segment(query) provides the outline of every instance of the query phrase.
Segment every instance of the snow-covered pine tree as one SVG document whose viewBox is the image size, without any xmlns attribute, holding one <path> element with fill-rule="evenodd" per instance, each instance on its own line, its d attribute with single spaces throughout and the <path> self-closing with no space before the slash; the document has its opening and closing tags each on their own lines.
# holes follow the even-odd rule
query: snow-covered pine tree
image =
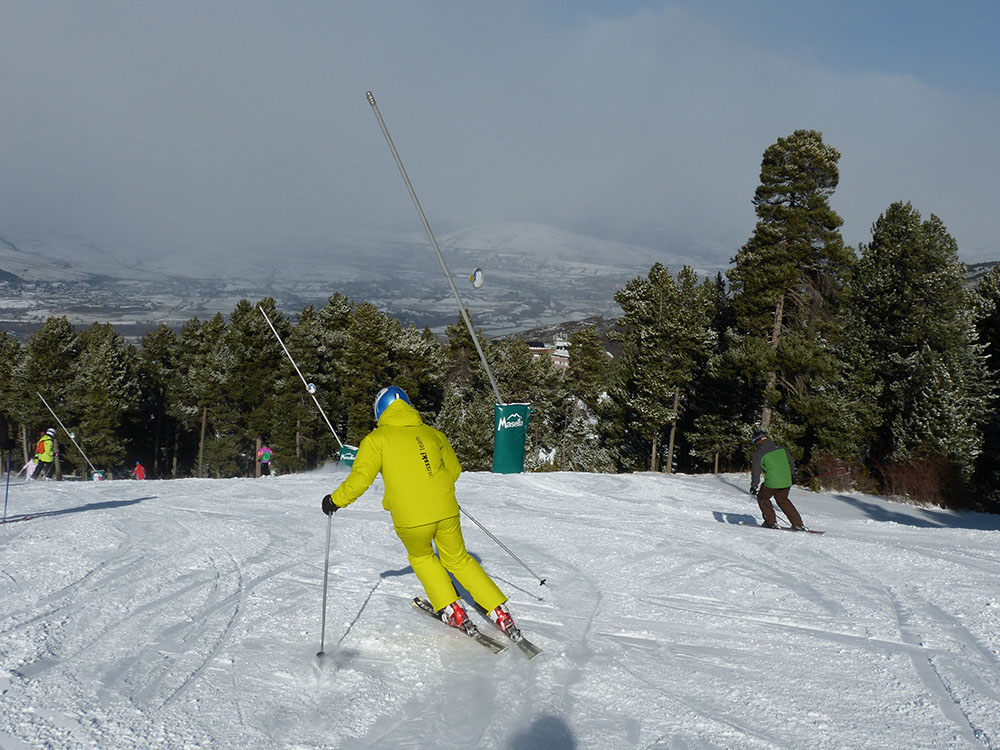
<svg viewBox="0 0 1000 750">
<path fill-rule="evenodd" d="M 486 355 L 497 381 L 504 390 L 505 398 L 511 402 L 526 402 L 531 404 L 531 415 L 526 433 L 525 452 L 525 470 L 531 470 L 551 467 L 551 458 L 558 439 L 554 425 L 561 415 L 560 398 L 562 391 L 562 378 L 548 357 L 535 359 L 526 341 L 518 336 L 493 342 Z M 492 429 L 493 419 L 491 414 L 490 425 Z"/>
<path fill-rule="evenodd" d="M 633 279 L 614 296 L 624 312 L 614 337 L 622 342 L 623 352 L 609 395 L 608 412 L 625 439 L 616 450 L 622 467 L 638 466 L 638 456 L 629 456 L 636 444 L 629 434 L 636 434 L 647 446 L 650 471 L 658 470 L 661 438 L 667 437 L 667 472 L 672 470 L 672 446 L 685 388 L 691 383 L 695 371 L 704 364 L 716 344 L 716 333 L 711 327 L 714 305 L 712 285 L 699 285 L 694 271 L 686 267 L 678 273 L 676 281 L 662 264 L 656 263 L 646 277 Z"/>
<path fill-rule="evenodd" d="M 133 442 L 147 437 L 139 412 L 141 393 L 139 382 L 139 356 L 134 346 L 128 343 L 108 324 L 95 323 L 79 336 L 80 352 L 73 382 L 69 385 L 68 396 L 74 404 L 76 440 L 97 469 L 109 469 L 120 475 L 126 467 L 126 459 L 133 450 Z M 80 472 L 89 472 L 89 466 L 70 440 L 64 440 L 61 449 L 63 455 L 69 457 Z"/>
<path fill-rule="evenodd" d="M 494 407 L 495 397 L 466 326 L 462 320 L 447 327 L 447 374 L 441 408 L 433 424 L 448 437 L 464 469 L 471 471 L 489 470 L 492 464 Z M 489 360 L 493 343 L 477 333 L 480 345 Z"/>
<path fill-rule="evenodd" d="M 996 407 L 1000 401 L 1000 263 L 991 269 L 976 287 L 978 310 L 976 321 L 979 340 L 982 344 L 990 379 L 991 401 L 987 408 L 987 416 L 983 425 L 983 447 L 975 468 L 974 481 L 977 496 L 983 509 L 992 512 L 1000 512 L 1000 410 Z"/>
<path fill-rule="evenodd" d="M 764 150 L 759 185 L 752 200 L 758 219 L 753 235 L 734 257 L 734 267 L 729 271 L 739 339 L 734 340 L 734 355 L 742 364 L 743 375 L 759 389 L 761 426 L 768 429 L 777 417 L 784 437 L 799 436 L 807 454 L 823 424 L 836 421 L 824 397 L 824 389 L 839 377 L 839 361 L 832 349 L 839 336 L 836 314 L 843 286 L 855 259 L 852 251 L 844 246 L 839 230 L 842 220 L 828 203 L 839 182 L 839 151 L 825 144 L 819 131 L 798 130 Z"/>
<path fill-rule="evenodd" d="M 570 408 L 573 409 L 576 401 L 582 401 L 591 412 L 596 412 L 600 395 L 606 391 L 613 363 L 607 353 L 606 346 L 595 326 L 589 326 L 573 332 L 569 338 L 569 362 L 565 378 L 565 389 L 569 398 Z"/>
<path fill-rule="evenodd" d="M 614 364 L 598 331 L 593 325 L 573 331 L 569 338 L 569 364 L 562 379 L 563 391 L 559 409 L 553 412 L 553 426 L 556 436 L 554 466 L 559 469 L 588 472 L 609 472 L 614 470 L 614 461 L 604 447 L 600 420 L 597 415 L 601 398 L 607 391 Z"/>
<path fill-rule="evenodd" d="M 990 396 L 985 359 L 975 326 L 973 297 L 965 287 L 966 270 L 957 258 L 957 245 L 936 215 L 925 221 L 909 203 L 893 203 L 873 226 L 871 242 L 864 246 L 847 299 L 846 319 L 852 333 L 850 352 L 854 372 L 876 398 L 877 408 L 868 413 L 862 430 L 863 452 L 877 462 L 906 461 L 933 455 L 947 460 L 964 476 L 969 476 L 982 447 L 980 427 Z"/>
</svg>

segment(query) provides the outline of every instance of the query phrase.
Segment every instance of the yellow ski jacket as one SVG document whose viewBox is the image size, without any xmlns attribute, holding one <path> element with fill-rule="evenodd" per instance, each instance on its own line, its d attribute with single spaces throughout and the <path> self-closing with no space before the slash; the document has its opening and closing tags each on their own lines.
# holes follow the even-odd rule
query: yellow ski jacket
<svg viewBox="0 0 1000 750">
<path fill-rule="evenodd" d="M 50 463 L 54 460 L 53 441 L 52 437 L 47 434 L 43 434 L 36 446 L 36 460 L 46 463 Z"/>
<path fill-rule="evenodd" d="M 395 527 L 408 528 L 436 522 L 460 514 L 454 486 L 461 472 L 461 466 L 449 442 L 443 433 L 423 423 L 419 414 L 411 405 L 400 399 L 392 402 L 384 411 L 375 430 L 362 440 L 349 475 L 331 495 L 333 503 L 344 508 L 362 495 L 381 471 L 385 486 L 382 506 L 391 513 Z"/>
</svg>

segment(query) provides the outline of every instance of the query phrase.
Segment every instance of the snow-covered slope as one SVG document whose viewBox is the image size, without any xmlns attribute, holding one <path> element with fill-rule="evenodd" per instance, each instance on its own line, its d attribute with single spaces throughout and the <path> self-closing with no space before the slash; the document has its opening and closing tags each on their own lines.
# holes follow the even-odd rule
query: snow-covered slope
<svg viewBox="0 0 1000 750">
<path fill-rule="evenodd" d="M 708 476 L 539 474 L 508 476 L 472 472 L 459 479 L 459 502 L 548 583 L 540 583 L 472 524 L 464 522 L 468 546 L 509 595 L 516 620 L 546 653 L 530 662 L 514 649 L 497 656 L 411 610 L 409 599 L 420 591 L 380 502 L 381 484 L 333 518 L 324 660 L 318 660 L 326 523 L 318 502 L 343 476 L 322 472 L 273 479 L 11 484 L 8 516 L 33 515 L 0 528 L 0 748 L 546 748 L 1000 748 L 1000 525 L 998 517 L 918 509 L 867 496 L 792 492 L 807 524 L 828 531 L 823 537 L 740 526 L 758 516 L 745 475 Z"/>
<path fill-rule="evenodd" d="M 79 281 L 99 277 L 122 279 L 143 278 L 147 273 L 82 237 L 65 235 L 35 228 L 16 228 L 4 227 L 0 233 L 0 269 L 13 274 L 26 281 Z"/>
<path fill-rule="evenodd" d="M 697 270 L 704 266 L 703 262 L 671 252 L 579 235 L 545 225 L 512 222 L 503 224 L 483 225 L 453 231 L 440 238 L 440 244 L 448 249 L 550 260 L 570 265 L 575 264 L 647 271 L 657 260 L 667 266 L 671 273 L 676 273 L 685 264 Z"/>
</svg>

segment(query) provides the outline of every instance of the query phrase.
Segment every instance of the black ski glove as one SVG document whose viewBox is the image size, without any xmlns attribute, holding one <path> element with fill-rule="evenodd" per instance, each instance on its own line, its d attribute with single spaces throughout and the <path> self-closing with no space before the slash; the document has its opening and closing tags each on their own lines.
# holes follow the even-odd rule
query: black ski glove
<svg viewBox="0 0 1000 750">
<path fill-rule="evenodd" d="M 327 494 L 322 499 L 321 509 L 324 513 L 329 516 L 336 512 L 339 508 L 332 500 L 331 495 Z"/>
<path fill-rule="evenodd" d="M 749 491 L 751 495 L 757 496 L 758 492 L 758 487 L 756 486 L 752 486 Z"/>
</svg>

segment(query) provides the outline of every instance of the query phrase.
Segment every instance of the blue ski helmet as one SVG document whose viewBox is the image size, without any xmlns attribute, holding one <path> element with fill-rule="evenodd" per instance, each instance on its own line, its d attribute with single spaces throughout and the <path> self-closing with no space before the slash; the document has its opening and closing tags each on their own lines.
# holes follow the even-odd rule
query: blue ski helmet
<svg viewBox="0 0 1000 750">
<path fill-rule="evenodd" d="M 407 395 L 401 388 L 394 386 L 390 386 L 380 390 L 376 396 L 373 404 L 374 414 L 377 422 L 385 410 L 393 401 L 400 399 L 412 405 Z"/>
</svg>

